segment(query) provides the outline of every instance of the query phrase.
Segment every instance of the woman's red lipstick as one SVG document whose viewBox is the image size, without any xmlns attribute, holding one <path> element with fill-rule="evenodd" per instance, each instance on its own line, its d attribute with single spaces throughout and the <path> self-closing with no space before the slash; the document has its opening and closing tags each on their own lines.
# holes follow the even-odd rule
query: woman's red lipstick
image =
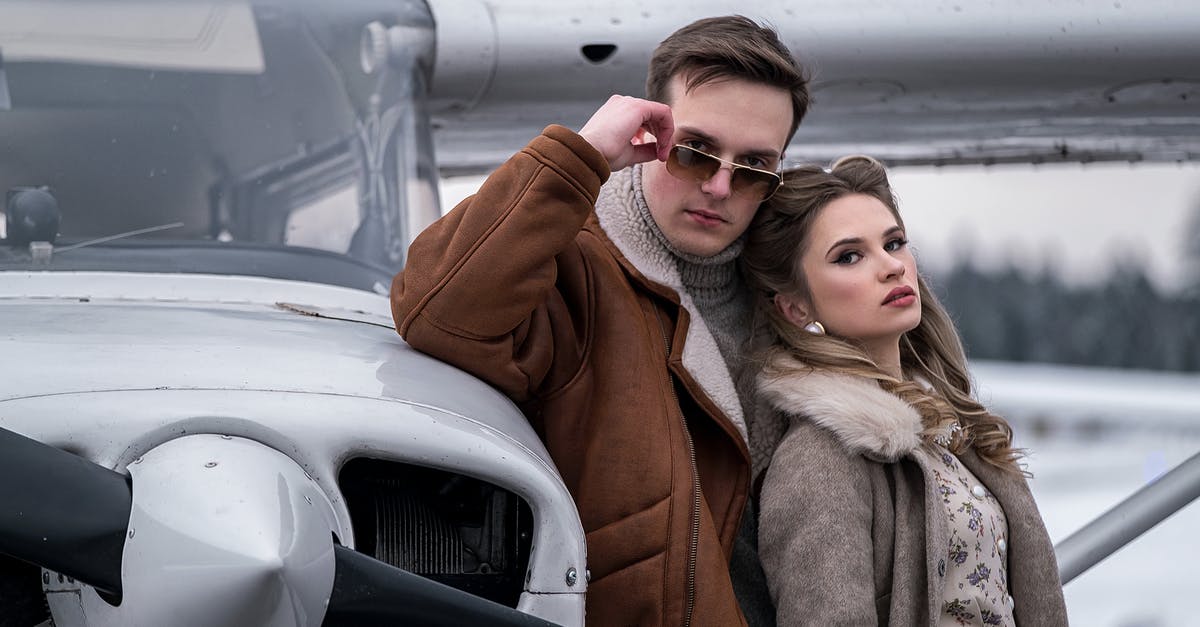
<svg viewBox="0 0 1200 627">
<path fill-rule="evenodd" d="M 887 306 L 904 307 L 908 306 L 916 302 L 916 297 L 912 288 L 907 286 L 902 286 L 894 289 L 889 293 L 881 304 Z"/>
</svg>

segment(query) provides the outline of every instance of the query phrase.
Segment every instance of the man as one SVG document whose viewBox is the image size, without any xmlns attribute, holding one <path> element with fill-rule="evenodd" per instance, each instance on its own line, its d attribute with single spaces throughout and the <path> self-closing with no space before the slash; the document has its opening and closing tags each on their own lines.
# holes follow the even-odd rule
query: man
<svg viewBox="0 0 1200 627">
<path fill-rule="evenodd" d="M 774 190 L 783 151 L 808 107 L 807 78 L 775 33 L 741 16 L 703 19 L 672 34 L 655 50 L 647 82 L 648 100 L 613 95 L 577 133 L 552 125 L 487 179 L 478 192 L 421 234 L 410 248 L 407 268 L 393 283 L 392 304 L 397 329 L 412 346 L 488 380 L 519 404 L 545 442 L 577 504 L 587 537 L 589 559 L 588 622 L 614 625 L 745 624 L 729 574 L 729 562 L 749 494 L 751 461 L 745 417 L 727 362 L 747 338 L 749 304 L 736 269 L 743 234 L 761 201 Z"/>
</svg>

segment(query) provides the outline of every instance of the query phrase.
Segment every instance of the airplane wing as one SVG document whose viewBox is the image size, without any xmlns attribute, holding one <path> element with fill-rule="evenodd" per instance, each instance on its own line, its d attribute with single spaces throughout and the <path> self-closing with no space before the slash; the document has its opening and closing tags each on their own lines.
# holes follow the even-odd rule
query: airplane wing
<svg viewBox="0 0 1200 627">
<path fill-rule="evenodd" d="M 576 128 L 612 93 L 642 95 L 646 66 L 656 43 L 675 29 L 699 17 L 737 12 L 773 25 L 811 72 L 814 103 L 787 154 L 791 161 L 826 160 L 852 152 L 869 152 L 895 165 L 1118 160 L 1164 162 L 1200 159 L 1200 6 L 1184 0 L 1084 0 L 1015 4 L 976 0 L 872 0 L 736 3 L 718 0 L 639 2 L 538 2 L 531 0 L 428 0 L 436 23 L 436 57 L 431 88 L 438 163 L 445 174 L 487 172 L 552 121 Z"/>
</svg>

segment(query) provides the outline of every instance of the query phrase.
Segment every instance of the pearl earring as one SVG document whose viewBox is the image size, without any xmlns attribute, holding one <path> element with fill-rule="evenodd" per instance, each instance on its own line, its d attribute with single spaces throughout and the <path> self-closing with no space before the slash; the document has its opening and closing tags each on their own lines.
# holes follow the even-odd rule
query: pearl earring
<svg viewBox="0 0 1200 627">
<path fill-rule="evenodd" d="M 825 335 L 825 329 L 821 323 L 817 321 L 813 321 L 808 324 L 804 327 L 804 330 L 812 334 L 817 335 Z"/>
</svg>

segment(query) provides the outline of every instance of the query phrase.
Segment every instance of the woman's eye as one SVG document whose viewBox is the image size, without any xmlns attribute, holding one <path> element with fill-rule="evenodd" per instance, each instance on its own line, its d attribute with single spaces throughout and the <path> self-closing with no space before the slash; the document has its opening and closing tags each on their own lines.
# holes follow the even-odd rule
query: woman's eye
<svg viewBox="0 0 1200 627">
<path fill-rule="evenodd" d="M 908 240 L 903 238 L 897 238 L 887 242 L 885 245 L 885 250 L 889 252 L 894 252 L 904 247 L 908 242 Z"/>
<path fill-rule="evenodd" d="M 851 264 L 856 262 L 862 257 L 858 252 L 848 251 L 842 253 L 835 259 L 834 263 L 839 264 Z"/>
<path fill-rule="evenodd" d="M 762 170 L 769 170 L 770 168 L 768 162 L 764 159 L 759 158 L 755 157 L 752 157 L 745 160 L 745 165 L 754 168 Z"/>
<path fill-rule="evenodd" d="M 704 141 L 696 139 L 692 139 L 683 142 L 684 145 L 695 150 L 703 152 L 707 152 L 708 148 L 706 143 Z"/>
</svg>

